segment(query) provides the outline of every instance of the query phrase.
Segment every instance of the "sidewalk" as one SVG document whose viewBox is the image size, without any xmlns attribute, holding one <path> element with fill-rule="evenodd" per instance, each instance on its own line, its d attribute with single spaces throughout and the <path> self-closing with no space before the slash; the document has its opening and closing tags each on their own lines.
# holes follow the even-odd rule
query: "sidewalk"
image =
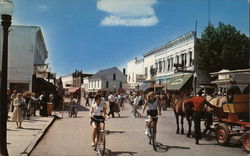
<svg viewBox="0 0 250 156">
<path fill-rule="evenodd" d="M 30 120 L 24 120 L 22 124 L 23 129 L 17 129 L 16 127 L 16 123 L 14 122 L 8 121 L 7 126 L 7 143 L 8 151 L 10 156 L 20 156 L 22 152 L 30 154 L 29 153 L 37 142 L 42 137 L 44 132 L 46 132 L 48 127 L 54 122 L 55 118 L 56 117 L 50 116 L 48 117 L 33 117 L 32 116 Z M 9 113 L 9 116 L 12 116 L 12 113 Z"/>
</svg>

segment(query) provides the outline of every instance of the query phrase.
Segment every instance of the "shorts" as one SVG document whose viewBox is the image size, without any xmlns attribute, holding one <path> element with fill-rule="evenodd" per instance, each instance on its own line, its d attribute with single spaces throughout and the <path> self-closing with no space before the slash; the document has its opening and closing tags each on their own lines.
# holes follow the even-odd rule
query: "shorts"
<svg viewBox="0 0 250 156">
<path fill-rule="evenodd" d="M 149 116 L 154 117 L 158 116 L 158 111 L 159 110 L 147 110 L 147 116 L 151 115 Z M 158 117 L 156 118 L 152 118 L 154 119 L 152 120 L 157 122 L 158 121 Z"/>
<path fill-rule="evenodd" d="M 102 116 L 95 116 L 91 118 L 90 124 L 91 126 L 94 121 L 96 124 L 105 123 L 104 120 L 105 122 L 105 118 Z M 97 119 L 99 120 L 96 120 Z"/>
</svg>

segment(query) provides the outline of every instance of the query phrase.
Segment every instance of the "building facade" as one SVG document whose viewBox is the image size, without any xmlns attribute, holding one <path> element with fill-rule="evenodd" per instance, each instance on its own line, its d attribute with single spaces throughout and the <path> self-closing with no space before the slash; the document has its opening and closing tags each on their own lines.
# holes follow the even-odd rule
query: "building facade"
<svg viewBox="0 0 250 156">
<path fill-rule="evenodd" d="M 126 80 L 126 76 L 116 67 L 111 68 L 102 70 L 101 70 L 92 76 L 88 78 L 88 87 L 87 91 L 90 92 L 95 92 L 99 90 L 106 91 L 113 91 L 117 92 L 123 90 L 127 83 Z"/>
<path fill-rule="evenodd" d="M 33 81 L 34 76 L 36 71 L 36 65 L 43 65 L 48 57 L 48 53 L 41 29 L 40 27 L 34 26 L 19 26 L 13 25 L 9 34 L 9 45 L 8 68 L 8 86 L 11 90 L 15 89 L 19 91 L 27 90 L 32 91 Z M 0 47 L 2 47 L 2 38 L 0 38 Z"/>
<path fill-rule="evenodd" d="M 139 75 L 144 74 L 146 81 L 154 81 L 159 84 L 163 84 L 167 86 L 168 83 L 174 78 L 179 76 L 186 77 L 184 81 L 191 81 L 188 79 L 193 78 L 193 74 L 198 77 L 196 79 L 195 84 L 204 83 L 208 82 L 206 80 L 198 69 L 195 63 L 195 58 L 197 54 L 196 47 L 197 42 L 196 33 L 192 31 L 180 36 L 175 39 L 168 42 L 144 54 L 142 59 L 140 59 L 143 64 L 132 64 L 130 60 L 127 65 L 127 74 L 131 77 L 138 74 Z M 135 80 L 131 82 L 131 79 L 128 79 L 128 82 L 132 87 L 134 83 L 138 84 L 139 82 Z M 143 65 L 143 74 L 141 70 L 134 70 L 142 67 Z M 183 80 L 180 81 L 184 82 Z"/>
<path fill-rule="evenodd" d="M 61 77 L 63 88 L 67 90 L 68 89 L 72 87 L 73 85 L 73 79 L 72 74 L 69 74 Z"/>
<path fill-rule="evenodd" d="M 138 85 L 141 85 L 146 79 L 145 73 L 144 70 L 144 59 L 138 59 L 136 58 L 128 62 L 127 67 L 127 69 L 129 72 L 127 76 L 127 81 L 130 85 L 131 90 L 132 89 L 138 87 Z"/>
</svg>

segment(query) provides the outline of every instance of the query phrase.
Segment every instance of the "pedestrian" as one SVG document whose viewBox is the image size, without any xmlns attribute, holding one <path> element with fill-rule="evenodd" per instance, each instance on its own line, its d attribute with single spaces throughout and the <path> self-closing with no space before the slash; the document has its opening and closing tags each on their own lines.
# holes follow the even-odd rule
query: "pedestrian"
<svg viewBox="0 0 250 156">
<path fill-rule="evenodd" d="M 185 101 L 185 105 L 187 103 L 191 103 L 193 104 L 193 108 L 194 112 L 193 116 L 195 131 L 195 144 L 199 144 L 199 140 L 202 138 L 201 135 L 201 118 L 203 117 L 204 113 L 205 104 L 210 107 L 215 108 L 216 108 L 216 107 L 212 105 L 208 102 L 207 101 L 203 96 L 202 98 L 202 89 L 200 89 L 197 93 L 198 95 L 193 97 L 193 98 L 190 99 Z"/>
<path fill-rule="evenodd" d="M 112 115 L 113 119 L 115 117 L 114 114 L 114 107 L 116 99 L 115 98 L 113 94 L 111 93 L 113 92 L 111 92 L 108 98 L 109 104 L 109 111 L 108 116 Z"/>
<path fill-rule="evenodd" d="M 165 93 L 161 94 L 161 95 L 160 99 L 161 97 L 161 102 L 162 108 L 165 112 L 167 109 L 167 97 Z"/>
<path fill-rule="evenodd" d="M 140 98 L 139 94 L 137 93 L 134 99 L 133 106 L 133 117 L 136 117 L 134 118 L 139 117 L 140 117 L 140 113 L 138 111 L 139 106 Z"/>
<path fill-rule="evenodd" d="M 31 93 L 27 93 L 26 95 L 24 92 L 23 98 L 24 96 L 24 101 L 27 107 L 28 108 L 24 110 L 24 115 L 26 115 L 29 120 L 30 118 L 31 113 L 30 115 L 30 113 L 33 106 L 33 102 L 30 102 L 31 97 Z"/>
<path fill-rule="evenodd" d="M 13 90 L 13 91 L 10 98 L 11 102 L 10 107 L 10 112 L 13 112 L 14 108 L 13 102 L 14 104 L 14 99 L 16 99 L 17 95 L 17 94 L 16 90 Z"/>
<path fill-rule="evenodd" d="M 47 116 L 47 107 L 48 97 L 46 93 L 47 92 L 43 92 L 40 96 L 39 98 L 41 106 L 40 109 L 40 116 L 45 117 Z"/>
<path fill-rule="evenodd" d="M 38 98 L 37 100 L 36 95 L 34 92 L 31 97 L 31 100 L 30 101 L 32 106 L 31 113 L 32 116 L 36 116 L 36 111 L 38 107 Z"/>
<path fill-rule="evenodd" d="M 116 95 L 115 98 L 115 103 L 113 108 L 114 112 L 118 114 L 118 117 L 120 117 L 120 113 L 118 112 L 120 112 L 119 101 L 118 95 Z"/>
<path fill-rule="evenodd" d="M 89 93 L 87 93 L 85 98 L 86 100 L 85 106 L 90 106 L 89 101 Z"/>
<path fill-rule="evenodd" d="M 25 104 L 23 100 L 22 95 L 21 93 L 18 93 L 16 98 L 15 98 L 13 103 L 14 109 L 12 119 L 13 122 L 16 122 L 17 128 L 22 128 L 23 115 L 22 114 L 22 105 L 24 105 Z"/>
</svg>

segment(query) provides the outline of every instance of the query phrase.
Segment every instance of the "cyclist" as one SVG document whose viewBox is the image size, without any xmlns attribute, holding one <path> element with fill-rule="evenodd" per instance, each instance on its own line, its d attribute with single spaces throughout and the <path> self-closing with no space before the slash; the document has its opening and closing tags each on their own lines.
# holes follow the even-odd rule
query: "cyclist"
<svg viewBox="0 0 250 156">
<path fill-rule="evenodd" d="M 146 108 L 147 107 L 148 107 L 147 110 L 147 116 L 151 116 L 154 122 L 152 123 L 154 123 L 153 127 L 154 125 L 154 130 L 153 134 L 156 135 L 156 131 L 158 118 L 158 114 L 161 115 L 161 106 L 160 101 L 155 95 L 153 92 L 151 92 L 149 93 L 144 106 L 142 110 L 142 117 Z M 146 128 L 146 130 L 145 134 L 146 134 L 150 133 L 148 132 L 148 128 Z M 147 127 L 150 125 L 146 125 Z"/>
<path fill-rule="evenodd" d="M 89 115 L 91 119 L 91 121 L 90 123 L 93 128 L 92 139 L 92 145 L 90 146 L 94 147 L 95 145 L 95 143 L 97 131 L 96 132 L 98 124 L 99 124 L 101 130 L 104 130 L 105 128 L 105 121 L 104 123 L 105 117 L 108 118 L 106 111 L 106 107 L 104 103 L 103 104 L 101 95 L 96 95 L 94 99 L 95 101 L 92 105 L 90 109 Z"/>
</svg>

